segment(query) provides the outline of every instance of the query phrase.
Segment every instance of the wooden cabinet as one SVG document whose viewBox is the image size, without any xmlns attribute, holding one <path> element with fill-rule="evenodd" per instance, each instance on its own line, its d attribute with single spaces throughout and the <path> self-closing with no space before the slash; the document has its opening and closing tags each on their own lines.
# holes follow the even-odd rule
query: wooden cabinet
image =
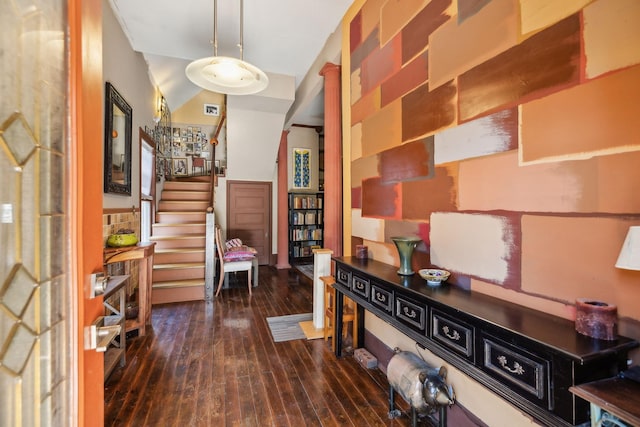
<svg viewBox="0 0 640 427">
<path fill-rule="evenodd" d="M 120 366 L 124 366 L 126 362 L 125 354 L 126 350 L 125 309 L 126 296 L 125 293 L 125 285 L 130 276 L 128 275 L 123 275 L 119 276 L 113 276 L 108 279 L 103 296 L 103 304 L 105 307 L 105 316 L 97 320 L 101 323 L 103 331 L 116 326 L 115 333 L 109 335 L 105 342 L 97 345 L 98 351 L 104 350 L 104 379 L 106 380 L 118 363 L 120 361 Z M 117 295 L 117 301 L 112 301 L 113 297 Z"/>
<path fill-rule="evenodd" d="M 146 242 L 134 246 L 118 248 L 104 248 L 104 264 L 134 260 L 138 260 L 138 307 L 139 309 L 137 318 L 126 320 L 126 332 L 137 330 L 140 336 L 144 336 L 146 332 L 146 325 L 151 323 L 151 300 L 153 259 L 155 242 Z"/>
<path fill-rule="evenodd" d="M 568 391 L 571 386 L 614 376 L 626 367 L 628 352 L 639 345 L 635 340 L 621 336 L 613 341 L 596 340 L 576 332 L 574 322 L 491 297 L 447 285 L 431 287 L 418 275 L 405 277 L 397 275 L 397 267 L 372 260 L 361 260 L 354 257 L 334 257 L 336 277 L 336 355 L 341 356 L 342 326 L 340 322 L 342 314 L 341 295 L 346 295 L 359 305 L 359 319 L 364 319 L 362 311 L 368 310 L 413 340 L 420 346 L 432 352 L 533 417 L 544 425 L 572 426 L 581 424 L 589 420 L 589 403 Z M 364 325 L 360 322 L 358 330 L 358 342 L 364 342 Z"/>
<path fill-rule="evenodd" d="M 570 389 L 574 394 L 590 402 L 591 408 L 591 426 L 596 427 L 606 425 L 625 427 L 640 426 L 640 383 L 636 381 L 624 378 L 614 377 L 576 386 Z"/>
<path fill-rule="evenodd" d="M 289 193 L 288 200 L 289 208 L 288 212 L 289 246 L 289 262 L 293 264 L 308 263 L 312 262 L 313 255 L 312 250 L 323 247 L 323 193 Z"/>
</svg>

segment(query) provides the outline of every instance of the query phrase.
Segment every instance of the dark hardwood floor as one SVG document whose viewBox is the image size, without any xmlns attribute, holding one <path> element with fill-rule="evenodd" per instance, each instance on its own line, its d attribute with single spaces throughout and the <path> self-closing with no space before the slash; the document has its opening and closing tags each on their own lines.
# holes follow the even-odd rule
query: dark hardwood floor
<svg viewBox="0 0 640 427">
<path fill-rule="evenodd" d="M 191 302 L 153 306 L 152 327 L 144 337 L 136 337 L 127 341 L 127 362 L 124 368 L 117 367 L 105 384 L 105 426 L 406 426 L 411 424 L 406 414 L 395 420 L 388 419 L 388 392 L 384 375 L 376 370 L 371 373 L 358 365 L 350 354 L 338 359 L 333 354 L 329 344 L 322 339 L 274 343 L 266 321 L 266 317 L 312 312 L 312 286 L 307 279 L 299 279 L 294 270 L 277 270 L 271 267 L 260 267 L 259 286 L 253 289 L 253 296 L 249 297 L 245 284 L 223 291 L 215 302 Z"/>
</svg>

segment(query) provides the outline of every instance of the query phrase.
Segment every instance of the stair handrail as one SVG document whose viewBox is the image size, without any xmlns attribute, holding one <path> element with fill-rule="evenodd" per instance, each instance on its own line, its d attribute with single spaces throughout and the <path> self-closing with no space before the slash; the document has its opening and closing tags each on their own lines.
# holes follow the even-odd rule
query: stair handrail
<svg viewBox="0 0 640 427">
<path fill-rule="evenodd" d="M 210 173 L 211 174 L 210 185 L 209 206 L 208 211 L 213 212 L 214 206 L 214 194 L 215 186 L 217 186 L 217 171 L 215 170 L 216 158 L 216 148 L 219 142 L 218 137 L 226 119 L 226 112 L 227 111 L 223 112 L 215 132 L 210 141 L 210 143 L 212 146 L 212 165 Z M 226 98 L 225 103 L 226 105 Z"/>
</svg>

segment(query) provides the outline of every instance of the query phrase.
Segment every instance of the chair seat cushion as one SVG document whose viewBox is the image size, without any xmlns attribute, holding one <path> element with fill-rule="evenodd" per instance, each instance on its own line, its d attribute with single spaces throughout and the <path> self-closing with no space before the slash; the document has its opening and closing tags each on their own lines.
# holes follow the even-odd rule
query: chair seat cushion
<svg viewBox="0 0 640 427">
<path fill-rule="evenodd" d="M 227 250 L 224 255 L 224 260 L 229 261 L 252 260 L 257 253 L 257 252 L 254 248 L 242 245 L 237 247 L 233 247 Z"/>
</svg>

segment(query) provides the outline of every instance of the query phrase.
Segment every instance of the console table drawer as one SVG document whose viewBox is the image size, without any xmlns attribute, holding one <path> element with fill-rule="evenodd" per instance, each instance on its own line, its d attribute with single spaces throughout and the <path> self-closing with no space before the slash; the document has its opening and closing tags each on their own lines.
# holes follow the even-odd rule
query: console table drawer
<svg viewBox="0 0 640 427">
<path fill-rule="evenodd" d="M 346 270 L 342 268 L 338 267 L 336 273 L 336 281 L 341 284 L 347 287 L 348 288 L 350 288 L 351 282 L 351 278 L 352 274 L 351 271 Z"/>
<path fill-rule="evenodd" d="M 396 296 L 395 301 L 395 315 L 398 320 L 419 332 L 424 333 L 426 328 L 426 306 L 420 305 L 401 296 Z"/>
<path fill-rule="evenodd" d="M 482 342 L 484 350 L 482 368 L 498 381 L 508 386 L 515 392 L 529 400 L 551 409 L 548 390 L 549 384 L 549 363 L 541 358 L 528 352 L 520 347 L 516 347 L 489 336 L 483 336 Z"/>
<path fill-rule="evenodd" d="M 391 315 L 393 312 L 393 294 L 392 292 L 382 288 L 373 283 L 371 286 L 370 302 L 375 306 L 381 309 L 387 313 Z"/>
<path fill-rule="evenodd" d="M 369 280 L 353 275 L 352 277 L 351 288 L 353 292 L 361 296 L 367 300 L 369 296 L 370 285 Z"/>
<path fill-rule="evenodd" d="M 463 356 L 473 362 L 474 360 L 474 341 L 475 329 L 471 326 L 465 323 L 455 319 L 436 309 L 432 309 L 431 314 L 431 338 L 435 341 Z"/>
</svg>

